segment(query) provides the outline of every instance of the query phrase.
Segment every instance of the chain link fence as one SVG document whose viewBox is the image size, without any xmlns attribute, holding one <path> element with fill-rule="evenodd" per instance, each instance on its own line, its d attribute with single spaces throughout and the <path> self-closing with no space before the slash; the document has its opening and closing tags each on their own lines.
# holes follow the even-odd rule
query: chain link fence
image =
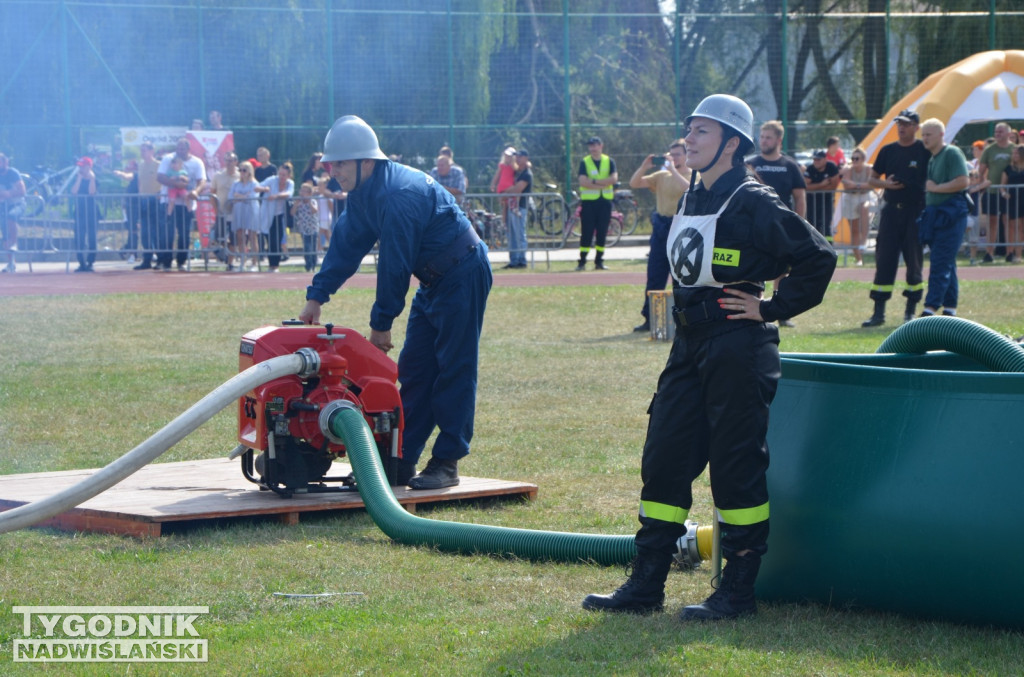
<svg viewBox="0 0 1024 677">
<path fill-rule="evenodd" d="M 355 112 L 375 126 L 385 151 L 416 167 L 429 168 L 439 147 L 451 145 L 475 192 L 485 192 L 502 148 L 510 144 L 529 148 L 538 185 L 551 184 L 567 198 L 587 137 L 599 133 L 624 182 L 648 153 L 661 152 L 682 132 L 680 121 L 708 92 L 732 92 L 751 102 L 757 122 L 780 118 L 787 127 L 786 151 L 823 147 L 826 137 L 837 134 L 850 149 L 891 105 L 928 74 L 978 51 L 1018 47 L 1024 16 L 1016 0 L 841 0 L 828 4 L 815 0 L 396 0 L 182 0 L 172 3 L 134 0 L 6 0 L 0 4 L 0 120 L 0 147 L 21 171 L 37 165 L 63 166 L 90 150 L 118 166 L 118 130 L 125 126 L 186 126 L 218 109 L 243 158 L 254 154 L 257 145 L 271 148 L 275 162 L 290 159 L 301 168 L 336 116 Z M 988 135 L 987 124 L 964 128 L 964 143 Z"/>
</svg>

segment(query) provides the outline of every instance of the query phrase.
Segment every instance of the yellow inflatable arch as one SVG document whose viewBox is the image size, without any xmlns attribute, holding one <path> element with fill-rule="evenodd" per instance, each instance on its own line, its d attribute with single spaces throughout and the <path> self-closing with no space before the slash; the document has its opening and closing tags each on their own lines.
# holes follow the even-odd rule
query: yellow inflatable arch
<svg viewBox="0 0 1024 677">
<path fill-rule="evenodd" d="M 941 119 L 946 126 L 945 140 L 950 143 L 965 124 L 991 121 L 1024 119 L 1024 51 L 1020 50 L 980 52 L 929 76 L 891 108 L 876 127 L 867 135 L 860 145 L 865 148 L 869 161 L 873 162 L 879 149 L 897 138 L 894 118 L 903 109 L 910 108 L 918 112 L 922 121 L 929 118 Z"/>
</svg>

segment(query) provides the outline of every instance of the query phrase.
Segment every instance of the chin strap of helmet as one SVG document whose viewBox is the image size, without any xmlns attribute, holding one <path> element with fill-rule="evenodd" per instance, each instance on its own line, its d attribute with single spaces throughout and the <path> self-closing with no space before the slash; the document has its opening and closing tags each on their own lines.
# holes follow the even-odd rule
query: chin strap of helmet
<svg viewBox="0 0 1024 677">
<path fill-rule="evenodd" d="M 716 164 L 720 158 L 724 150 L 725 145 L 732 136 L 733 135 L 725 136 L 723 134 L 723 139 L 712 161 L 704 167 L 695 171 L 701 173 L 705 172 Z M 723 132 L 725 128 L 723 125 Z"/>
<path fill-rule="evenodd" d="M 741 148 L 743 148 L 745 139 L 736 131 L 725 125 L 722 125 L 723 134 L 723 138 L 717 151 L 711 162 L 703 168 L 695 170 L 702 173 L 706 171 L 716 164 L 724 151 L 725 146 L 731 138 L 738 138 L 739 142 L 736 153 L 739 153 Z"/>
</svg>

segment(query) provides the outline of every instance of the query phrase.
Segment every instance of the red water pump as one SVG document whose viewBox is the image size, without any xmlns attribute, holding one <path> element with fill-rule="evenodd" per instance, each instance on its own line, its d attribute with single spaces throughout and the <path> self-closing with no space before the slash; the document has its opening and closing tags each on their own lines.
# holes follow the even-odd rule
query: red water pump
<svg viewBox="0 0 1024 677">
<path fill-rule="evenodd" d="M 387 476 L 394 485 L 401 452 L 401 435 L 404 424 L 397 382 L 397 365 L 356 331 L 331 325 L 311 326 L 292 321 L 280 326 L 268 326 L 248 332 L 241 339 L 239 358 L 240 371 L 271 358 L 303 352 L 317 368 L 315 373 L 285 376 L 268 382 L 245 394 L 238 402 L 238 440 L 240 444 L 243 474 L 251 482 L 285 497 L 298 493 L 350 490 L 355 487 L 352 476 L 326 477 L 334 460 L 345 455 L 345 446 L 320 424 L 345 401 L 361 409 L 374 435 Z"/>
</svg>

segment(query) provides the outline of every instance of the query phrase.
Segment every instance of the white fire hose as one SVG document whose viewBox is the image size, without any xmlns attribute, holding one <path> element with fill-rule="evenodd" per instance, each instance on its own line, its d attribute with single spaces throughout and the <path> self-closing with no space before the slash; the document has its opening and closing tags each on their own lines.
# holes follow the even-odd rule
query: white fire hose
<svg viewBox="0 0 1024 677">
<path fill-rule="evenodd" d="M 265 383 L 281 377 L 296 374 L 306 376 L 318 373 L 320 360 L 316 352 L 308 348 L 303 348 L 293 354 L 275 357 L 254 365 L 225 382 L 135 448 L 77 484 L 52 496 L 0 513 L 0 534 L 31 526 L 77 506 L 123 480 L 157 458 L 228 405 L 235 403 L 244 394 Z"/>
</svg>

